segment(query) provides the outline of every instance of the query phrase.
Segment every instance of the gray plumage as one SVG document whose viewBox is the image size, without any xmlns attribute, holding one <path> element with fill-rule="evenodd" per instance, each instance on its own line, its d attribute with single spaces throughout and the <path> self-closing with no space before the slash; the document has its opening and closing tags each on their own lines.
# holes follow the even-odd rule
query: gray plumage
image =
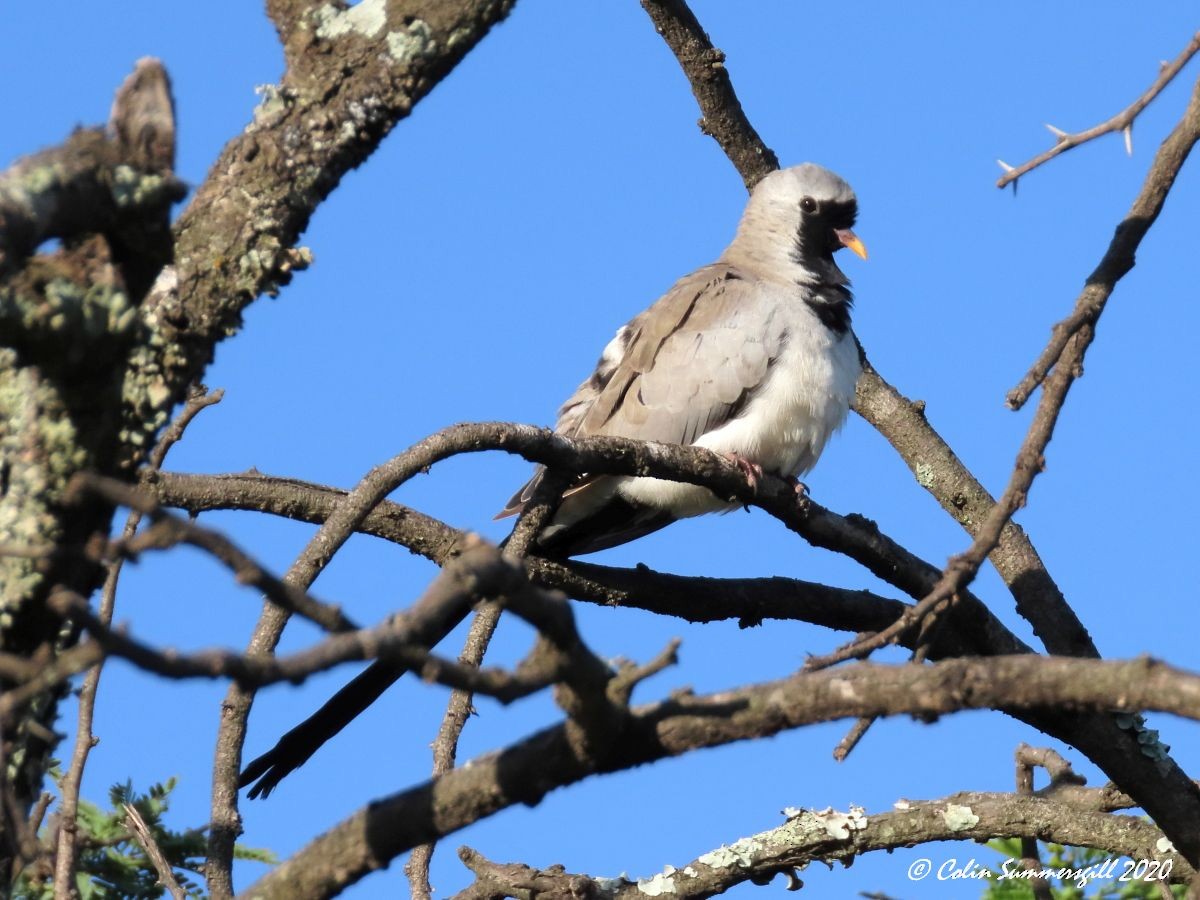
<svg viewBox="0 0 1200 900">
<path fill-rule="evenodd" d="M 857 199 L 847 184 L 831 172 L 811 163 L 772 173 L 755 187 L 734 239 L 718 261 L 682 278 L 656 303 L 620 329 L 604 351 L 593 373 L 561 407 L 555 431 L 568 436 L 614 435 L 668 443 L 693 444 L 738 457 L 780 477 L 795 478 L 814 466 L 828 438 L 844 420 L 860 369 L 856 342 L 849 328 L 850 283 L 833 261 L 833 252 L 845 245 L 865 257 L 865 250 L 852 231 Z M 538 537 L 544 551 L 564 556 L 604 549 L 653 531 L 679 518 L 732 508 L 706 489 L 652 478 L 606 476 L 583 479 L 567 491 L 552 524 Z M 541 476 L 540 468 L 497 517 L 518 513 L 529 500 Z"/>
</svg>

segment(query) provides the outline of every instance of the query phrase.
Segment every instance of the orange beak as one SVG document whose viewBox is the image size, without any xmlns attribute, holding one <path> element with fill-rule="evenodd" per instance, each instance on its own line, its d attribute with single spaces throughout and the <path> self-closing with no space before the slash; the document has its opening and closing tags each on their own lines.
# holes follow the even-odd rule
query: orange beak
<svg viewBox="0 0 1200 900">
<path fill-rule="evenodd" d="M 840 243 L 851 250 L 863 260 L 868 259 L 868 253 L 866 248 L 862 241 L 849 229 L 835 229 L 834 232 Z"/>
</svg>

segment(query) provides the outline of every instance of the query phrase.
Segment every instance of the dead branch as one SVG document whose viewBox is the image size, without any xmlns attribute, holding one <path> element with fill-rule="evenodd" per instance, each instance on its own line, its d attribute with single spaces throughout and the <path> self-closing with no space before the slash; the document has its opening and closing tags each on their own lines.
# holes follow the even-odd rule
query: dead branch
<svg viewBox="0 0 1200 900">
<path fill-rule="evenodd" d="M 144 820 L 133 805 L 126 803 L 122 806 L 126 816 L 125 820 L 131 835 L 147 854 L 158 876 L 158 883 L 164 887 L 175 900 L 186 900 L 187 896 L 175 877 L 173 869 L 155 840 Z"/>
<path fill-rule="evenodd" d="M 1098 717 L 1055 723 L 1054 728 L 1068 727 L 1071 741 L 1131 793 L 1146 800 L 1156 821 L 1175 839 L 1189 859 L 1200 864 L 1200 836 L 1190 824 L 1200 818 L 1200 793 L 1169 758 L 1147 759 L 1128 738 Z M 1007 521 L 1012 510 L 1005 511 L 1000 504 L 984 504 L 969 518 L 964 510 L 952 514 L 976 539 L 972 548 L 993 547 L 997 552 L 996 564 L 1018 603 L 1018 610 L 1029 619 L 1049 650 L 1056 652 L 1060 640 L 1050 626 L 1052 622 L 1076 623 L 1065 631 L 1065 642 L 1075 651 L 1097 656 L 1094 646 L 1022 531 Z M 908 404 L 899 423 L 912 429 L 894 427 L 897 423 L 865 415 L 898 450 L 921 484 L 949 511 L 972 499 L 978 503 L 988 496 L 924 419 L 923 412 Z M 868 371 L 860 381 L 855 408 L 861 412 L 881 390 L 899 396 L 882 378 L 872 379 Z M 1046 441 L 1055 416 L 1038 416 L 1024 446 L 1031 448 L 1041 439 L 1034 439 L 1033 430 L 1042 430 Z M 951 461 L 949 468 L 932 467 L 914 448 L 933 448 L 940 463 Z M 1009 488 L 1018 487 L 1031 473 L 1022 474 L 1021 466 L 1031 461 L 1020 457 Z M 986 535 L 982 541 L 974 523 L 989 522 L 996 536 Z M 960 582 L 959 574 L 948 571 L 939 591 Z M 946 489 L 956 483 L 977 486 L 969 495 Z M 965 571 L 971 567 L 970 558 L 951 560 L 951 568 Z M 1015 500 L 1024 490 L 1017 490 L 1008 499 Z M 1053 401 L 1041 411 L 1048 412 L 1054 408 Z M 1086 330 L 1086 325 L 1075 337 L 1077 342 Z M 1033 464 L 1040 469 L 1040 454 Z M 1071 378 L 1062 387 L 1063 396 Z M 1087 346 L 1075 344 L 1081 352 Z"/>
<path fill-rule="evenodd" d="M 1185 114 L 1160 147 L 1143 186 L 1126 217 L 1120 224 L 1101 262 L 1089 276 L 1071 314 L 1053 327 L 1050 341 L 1023 379 L 1006 397 L 1011 409 L 1020 409 L 1035 389 L 1043 384 L 1052 369 L 1061 368 L 1068 343 L 1085 329 L 1094 328 L 1117 282 L 1133 268 L 1138 247 L 1159 214 L 1184 162 L 1200 136 L 1200 80 L 1198 80 Z M 1193 41 L 1194 49 L 1200 49 L 1200 32 Z M 1080 361 L 1070 360 L 1067 364 L 1079 367 Z"/>
<path fill-rule="evenodd" d="M 98 742 L 93 733 L 94 706 L 103 666 L 103 659 L 88 671 L 80 690 L 75 743 L 70 763 L 61 783 L 60 820 L 73 826 L 76 821 L 80 788 L 90 750 Z M 193 388 L 183 409 L 163 434 L 148 457 L 149 471 L 158 471 L 170 449 L 182 438 L 188 426 L 202 410 L 221 401 L 225 392 L 218 389 L 210 394 L 202 385 Z M 77 828 L 60 826 L 55 861 L 55 890 L 62 896 L 69 896 L 74 887 L 77 852 Z M 109 563 L 96 623 L 106 630 L 112 621 L 117 587 L 123 560 L 119 558 Z M 128 541 L 132 539 L 142 519 L 141 512 L 131 510 L 124 525 L 121 540 Z M 143 129 L 129 128 L 130 134 L 146 133 Z"/>
<path fill-rule="evenodd" d="M 1197 32 L 1185 48 L 1175 59 L 1161 67 L 1158 75 L 1149 88 L 1130 105 L 1109 119 L 1091 128 L 1075 133 L 1068 133 L 1050 125 L 1045 126 L 1055 137 L 1055 146 L 1018 166 L 1010 166 L 1002 161 L 998 161 L 1004 171 L 996 184 L 999 189 L 1015 183 L 1020 177 L 1064 152 L 1107 134 L 1120 132 L 1124 134 L 1127 153 L 1132 154 L 1132 127 L 1137 117 L 1179 73 L 1200 49 L 1200 32 Z"/>
<path fill-rule="evenodd" d="M 654 876 L 633 880 L 624 877 L 602 878 L 565 872 L 560 866 L 539 870 L 523 864 L 496 864 L 470 848 L 460 848 L 460 858 L 477 875 L 473 885 L 454 895 L 454 900 L 493 900 L 534 897 L 604 897 L 613 900 L 641 900 L 648 894 L 687 898 L 712 897 L 748 880 L 762 886 L 781 873 L 800 887 L 799 873 L 813 862 L 850 864 L 855 856 L 936 842 L 1016 837 L 1103 849 L 1115 856 L 1171 861 L 1171 881 L 1186 882 L 1194 872 L 1180 856 L 1155 849 L 1162 832 L 1139 817 L 1107 813 L 1081 802 L 1064 802 L 1039 796 L 965 792 L 934 801 L 899 801 L 895 810 L 869 815 L 862 808 L 790 811 L 786 823 L 773 829 L 732 841 L 679 866 L 669 866 Z"/>
<path fill-rule="evenodd" d="M 777 156 L 761 139 L 745 114 L 735 93 L 725 65 L 725 54 L 715 47 L 690 8 L 681 0 L 641 0 L 641 4 L 679 63 L 690 84 L 703 116 L 699 123 L 700 130 L 714 138 L 742 176 L 748 191 L 763 177 L 779 167 Z"/>
<path fill-rule="evenodd" d="M 312 622 L 327 631 L 338 633 L 356 630 L 357 626 L 335 606 L 316 600 L 305 591 L 275 576 L 223 535 L 163 511 L 152 496 L 122 482 L 90 473 L 79 473 L 73 478 L 68 499 L 74 499 L 86 492 L 100 495 L 112 503 L 122 505 L 151 518 L 153 525 L 141 533 L 115 543 L 112 548 L 116 554 L 134 558 L 147 550 L 162 550 L 185 544 L 204 550 L 229 569 L 238 582 L 259 589 L 275 604 Z"/>
<path fill-rule="evenodd" d="M 867 663 L 792 677 L 701 697 L 684 696 L 632 710 L 629 725 L 601 757 L 588 753 L 585 745 L 571 739 L 569 722 L 552 727 L 405 792 L 377 799 L 322 835 L 251 887 L 247 895 L 264 898 L 318 898 L 338 892 L 409 848 L 444 836 L 516 803 L 535 805 L 547 792 L 596 774 L 612 772 L 702 748 L 775 734 L 781 731 L 836 718 L 916 714 L 923 719 L 968 708 L 1048 708 L 1061 718 L 1063 709 L 1158 710 L 1200 720 L 1200 677 L 1148 659 L 1117 662 L 1028 656 L 951 660 L 928 665 L 881 666 Z"/>
</svg>

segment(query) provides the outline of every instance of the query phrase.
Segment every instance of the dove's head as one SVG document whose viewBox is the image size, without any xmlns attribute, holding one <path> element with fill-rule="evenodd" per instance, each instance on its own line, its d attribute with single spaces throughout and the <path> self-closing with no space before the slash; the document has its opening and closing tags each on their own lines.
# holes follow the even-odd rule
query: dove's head
<svg viewBox="0 0 1200 900">
<path fill-rule="evenodd" d="M 852 230 L 857 213 L 857 200 L 851 187 L 835 173 L 809 162 L 793 167 L 775 171 L 760 181 L 753 190 L 729 253 L 756 268 L 761 276 L 774 276 L 807 283 L 843 284 L 847 281 L 833 262 L 833 253 L 846 246 L 865 260 L 866 248 Z"/>
</svg>

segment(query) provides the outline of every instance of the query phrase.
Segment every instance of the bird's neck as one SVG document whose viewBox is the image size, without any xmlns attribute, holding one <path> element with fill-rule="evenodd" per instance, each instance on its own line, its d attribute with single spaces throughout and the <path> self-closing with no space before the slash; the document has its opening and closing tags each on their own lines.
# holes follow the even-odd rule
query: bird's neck
<svg viewBox="0 0 1200 900">
<path fill-rule="evenodd" d="M 772 227 L 772 223 L 748 216 L 742 221 L 734 239 L 721 257 L 721 261 L 734 267 L 750 277 L 795 291 L 798 300 L 807 305 L 825 326 L 836 334 L 843 335 L 849 330 L 853 297 L 849 288 L 850 280 L 835 263 L 831 253 L 823 255 L 805 251 L 798 241 L 793 227 Z"/>
<path fill-rule="evenodd" d="M 761 225 L 748 230 L 744 222 L 734 239 L 722 255 L 721 261 L 736 267 L 761 280 L 786 285 L 797 285 L 821 292 L 833 288 L 829 293 L 849 297 L 849 279 L 835 263 L 832 255 L 818 255 L 801 252 L 794 231 L 782 229 L 776 231 L 763 229 Z"/>
</svg>

